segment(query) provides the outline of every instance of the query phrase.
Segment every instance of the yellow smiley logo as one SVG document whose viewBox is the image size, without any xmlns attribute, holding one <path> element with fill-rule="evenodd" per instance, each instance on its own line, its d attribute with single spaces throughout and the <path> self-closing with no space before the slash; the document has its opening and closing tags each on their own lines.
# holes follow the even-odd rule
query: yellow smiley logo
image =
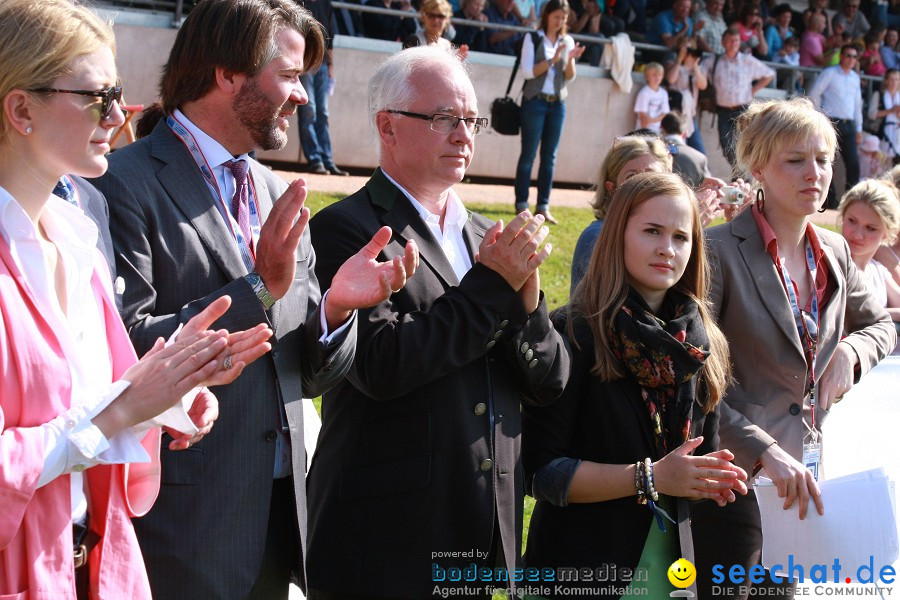
<svg viewBox="0 0 900 600">
<path fill-rule="evenodd" d="M 668 578 L 671 584 L 677 588 L 686 588 L 692 584 L 696 578 L 696 569 L 692 563 L 681 557 L 671 565 L 667 572 Z"/>
</svg>

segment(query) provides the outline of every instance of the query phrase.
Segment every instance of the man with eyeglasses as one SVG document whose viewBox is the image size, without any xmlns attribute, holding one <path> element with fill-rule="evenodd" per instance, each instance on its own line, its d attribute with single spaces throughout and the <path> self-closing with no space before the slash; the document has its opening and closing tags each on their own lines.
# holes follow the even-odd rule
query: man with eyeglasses
<svg viewBox="0 0 900 600">
<path fill-rule="evenodd" d="M 310 242 L 305 182 L 298 180 L 289 185 L 247 155 L 251 150 L 283 148 L 289 119 L 307 99 L 299 76 L 320 63 L 325 47 L 320 25 L 293 0 L 200 0 L 192 10 L 177 35 L 160 81 L 163 117 L 150 134 L 111 155 L 109 172 L 94 183 L 110 201 L 111 223 L 119 276 L 124 280 L 123 317 L 137 352 L 145 353 L 159 337 L 168 338 L 188 319 L 224 294 L 232 297 L 231 307 L 215 326 L 235 331 L 266 323 L 273 331 L 272 351 L 247 367 L 234 383 L 215 388 L 221 411 L 213 433 L 188 450 L 172 452 L 165 437 L 160 451 L 161 484 L 157 501 L 147 516 L 135 520 L 135 528 L 155 598 L 288 600 L 291 580 L 305 587 L 304 566 L 307 518 L 304 430 L 302 398 L 319 396 L 345 375 L 357 346 L 355 309 L 375 304 L 403 285 L 416 266 L 414 244 L 390 265 L 374 260 L 391 235 L 385 228 L 336 275 L 324 296 L 313 272 L 316 256 Z"/>
<path fill-rule="evenodd" d="M 857 145 L 861 142 L 863 121 L 862 114 L 862 99 L 860 78 L 855 68 L 858 59 L 859 49 L 854 43 L 842 46 L 839 64 L 824 69 L 814 83 L 809 95 L 810 99 L 834 122 L 838 135 L 839 150 L 846 169 L 846 185 L 848 189 L 859 181 L 860 169 Z M 828 208 L 837 208 L 837 196 L 833 180 L 826 204 Z"/>
<path fill-rule="evenodd" d="M 562 392 L 568 376 L 568 352 L 550 323 L 536 270 L 550 253 L 543 218 L 523 212 L 505 226 L 466 210 L 453 188 L 463 178 L 473 156 L 475 136 L 486 128 L 486 119 L 480 118 L 473 86 L 459 57 L 432 46 L 419 46 L 392 55 L 369 82 L 369 115 L 377 135 L 381 166 L 359 192 L 319 212 L 309 224 L 318 255 L 316 273 L 325 287 L 356 242 L 387 224 L 396 233 L 379 258 L 391 259 L 412 239 L 420 247 L 421 265 L 406 287 L 377 306 L 360 312 L 357 356 L 346 379 L 323 397 L 323 425 L 310 475 L 309 600 L 422 599 L 468 587 L 466 596 L 491 598 L 490 588 L 512 588 L 520 553 L 524 484 L 520 456 L 520 401 L 548 404 Z M 496 568 L 509 578 L 498 581 Z"/>
<path fill-rule="evenodd" d="M 860 0 L 844 0 L 843 5 L 843 10 L 835 15 L 832 22 L 833 24 L 843 24 L 845 27 L 845 32 L 849 34 L 851 40 L 857 41 L 865 35 L 870 29 L 870 23 L 860 9 Z"/>
</svg>

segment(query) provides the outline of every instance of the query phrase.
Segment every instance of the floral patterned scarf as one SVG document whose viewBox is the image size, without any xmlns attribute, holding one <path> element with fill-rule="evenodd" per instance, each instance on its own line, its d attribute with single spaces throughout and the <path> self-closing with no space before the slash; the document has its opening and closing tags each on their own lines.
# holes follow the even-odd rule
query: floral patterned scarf
<svg viewBox="0 0 900 600">
<path fill-rule="evenodd" d="M 659 316 L 654 315 L 640 294 L 632 289 L 618 312 L 609 323 L 612 351 L 634 380 L 641 386 L 643 399 L 647 407 L 659 457 L 664 456 L 689 438 L 693 403 L 696 395 L 696 375 L 708 356 L 709 341 L 696 302 L 680 292 L 671 289 L 665 296 Z"/>
</svg>

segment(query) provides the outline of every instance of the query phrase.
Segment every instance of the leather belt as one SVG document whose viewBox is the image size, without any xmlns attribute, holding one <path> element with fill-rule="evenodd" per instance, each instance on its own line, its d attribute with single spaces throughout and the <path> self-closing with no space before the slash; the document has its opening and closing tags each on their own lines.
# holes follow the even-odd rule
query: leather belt
<svg viewBox="0 0 900 600">
<path fill-rule="evenodd" d="M 559 96 L 551 94 L 539 93 L 536 97 L 547 102 L 559 102 Z"/>
<path fill-rule="evenodd" d="M 98 534 L 89 528 L 88 522 L 86 519 L 85 524 L 73 523 L 72 529 L 73 533 L 73 552 L 74 568 L 77 570 L 83 567 L 87 564 L 90 553 L 99 542 L 101 538 Z"/>
<path fill-rule="evenodd" d="M 745 106 L 743 105 L 739 105 L 735 106 L 717 106 L 717 110 L 722 111 L 726 111 L 733 112 L 740 111 L 744 110 Z"/>
</svg>

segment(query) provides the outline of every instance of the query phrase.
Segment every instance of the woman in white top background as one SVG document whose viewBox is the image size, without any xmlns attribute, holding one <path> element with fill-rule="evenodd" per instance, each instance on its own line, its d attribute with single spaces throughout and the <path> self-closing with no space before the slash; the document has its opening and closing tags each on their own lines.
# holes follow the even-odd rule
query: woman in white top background
<svg viewBox="0 0 900 600">
<path fill-rule="evenodd" d="M 853 261 L 860 270 L 864 272 L 869 290 L 888 311 L 894 321 L 900 321 L 900 286 L 894 280 L 889 270 L 873 257 L 881 245 L 889 245 L 894 242 L 900 229 L 900 200 L 897 189 L 891 182 L 869 179 L 859 183 L 844 194 L 839 207 L 841 217 L 842 233 L 848 243 Z"/>
<path fill-rule="evenodd" d="M 898 138 L 900 119 L 900 72 L 896 69 L 890 69 L 885 73 L 882 88 L 878 93 L 874 94 L 870 103 L 869 114 L 869 119 L 883 119 L 883 133 L 880 134 L 882 151 L 888 157 L 900 156 L 900 138 Z"/>
<path fill-rule="evenodd" d="M 536 213 L 542 215 L 550 223 L 558 222 L 548 211 L 557 150 L 565 118 L 565 102 L 567 95 L 567 83 L 576 77 L 576 62 L 584 52 L 584 47 L 575 43 L 567 33 L 567 16 L 570 9 L 567 0 L 550 0 L 544 4 L 538 31 L 524 37 L 521 52 L 521 70 L 525 79 L 521 112 L 521 125 L 522 145 L 515 178 L 515 209 L 520 212 L 527 209 L 533 163 L 540 145 L 540 163 L 538 175 Z"/>
</svg>

